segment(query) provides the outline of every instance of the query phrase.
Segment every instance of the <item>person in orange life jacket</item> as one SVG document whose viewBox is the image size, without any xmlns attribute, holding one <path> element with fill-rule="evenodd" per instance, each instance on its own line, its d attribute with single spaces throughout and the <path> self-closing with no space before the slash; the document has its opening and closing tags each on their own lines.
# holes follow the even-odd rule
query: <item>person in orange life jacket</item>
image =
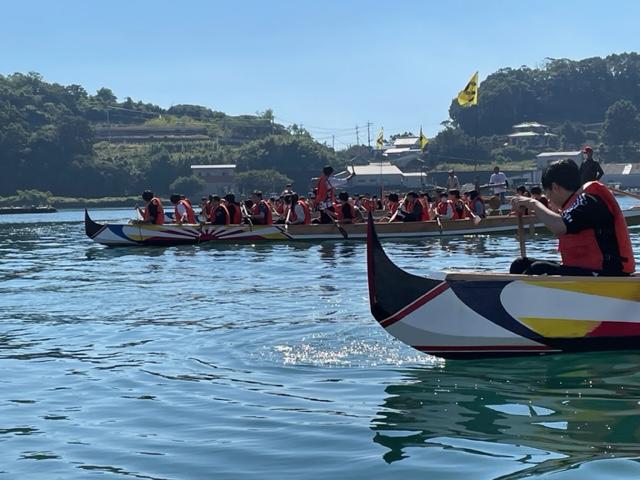
<svg viewBox="0 0 640 480">
<path fill-rule="evenodd" d="M 435 211 L 437 216 L 446 220 L 452 220 L 454 214 L 452 202 L 449 199 L 449 195 L 445 192 L 440 193 L 440 201 L 436 205 Z"/>
<path fill-rule="evenodd" d="M 589 182 L 581 186 L 578 166 L 572 159 L 565 159 L 550 165 L 544 172 L 541 180 L 542 186 L 552 206 L 559 208 L 560 214 L 546 207 L 539 200 L 522 196 L 514 197 L 512 203 L 517 207 L 529 208 L 545 226 L 559 237 L 559 251 L 562 259 L 562 263 L 525 258 L 517 258 L 511 266 L 510 273 L 596 276 L 600 275 L 615 276 L 629 275 L 635 271 L 635 261 L 625 219 L 615 198 L 606 186 L 596 181 Z"/>
<path fill-rule="evenodd" d="M 300 199 L 296 193 L 292 193 L 290 201 L 290 207 L 288 211 L 286 220 L 286 224 L 292 225 L 301 224 L 311 224 L 311 217 L 310 210 L 307 204 L 304 199 Z"/>
<path fill-rule="evenodd" d="M 453 219 L 464 219 L 466 213 L 463 200 L 461 198 L 459 190 L 455 189 L 449 191 L 449 201 L 451 202 L 453 209 Z"/>
<path fill-rule="evenodd" d="M 543 205 L 548 208 L 549 206 L 548 199 L 543 195 L 542 194 L 542 189 L 538 186 L 535 186 L 530 189 L 531 197 L 538 201 Z"/>
<path fill-rule="evenodd" d="M 225 201 L 225 205 L 228 211 L 230 219 L 230 224 L 236 225 L 241 223 L 242 219 L 242 214 L 240 204 L 236 202 L 234 194 L 230 193 L 225 195 L 224 199 Z"/>
<path fill-rule="evenodd" d="M 407 193 L 404 200 L 399 208 L 398 216 L 401 217 L 402 221 L 404 222 L 421 221 L 423 213 L 422 204 L 418 200 L 418 195 L 412 191 Z"/>
<path fill-rule="evenodd" d="M 324 166 L 322 175 L 319 177 L 317 185 L 317 191 L 316 202 L 320 209 L 323 205 L 326 209 L 335 203 L 335 191 L 336 187 L 341 187 L 346 185 L 351 178 L 355 175 L 355 170 L 344 179 L 339 179 L 333 176 L 334 169 L 330 166 Z"/>
<path fill-rule="evenodd" d="M 481 218 L 485 218 L 486 216 L 484 201 L 483 199 L 476 190 L 471 190 L 467 192 L 469 198 L 468 205 L 472 213 Z"/>
<path fill-rule="evenodd" d="M 334 207 L 335 214 L 335 218 L 341 223 L 354 223 L 356 216 L 356 211 L 354 206 L 349 200 L 349 194 L 346 192 L 339 192 L 338 199 Z"/>
<path fill-rule="evenodd" d="M 254 224 L 259 225 L 270 225 L 273 223 L 272 218 L 272 214 L 271 209 L 267 202 L 262 198 L 262 191 L 254 191 L 252 195 L 251 199 L 253 203 L 253 207 L 251 211 L 251 219 Z"/>
<path fill-rule="evenodd" d="M 210 220 L 211 224 L 216 225 L 226 225 L 230 224 L 230 217 L 229 212 L 227 208 L 222 202 L 219 196 L 216 195 L 212 197 L 211 204 L 211 209 Z"/>
<path fill-rule="evenodd" d="M 397 193 L 389 193 L 388 198 L 387 209 L 389 217 L 391 217 L 395 214 L 399 207 L 399 197 Z M 399 220 L 396 216 L 396 221 L 400 221 Z"/>
<path fill-rule="evenodd" d="M 189 224 L 193 224 L 197 223 L 195 213 L 189 201 L 186 199 L 181 198 L 181 196 L 177 194 L 170 195 L 170 201 L 174 206 L 174 222 L 178 224 L 188 223 Z"/>
<path fill-rule="evenodd" d="M 137 208 L 143 219 L 138 223 L 149 224 L 155 224 L 160 225 L 164 224 L 164 211 L 161 200 L 155 196 L 153 192 L 149 190 L 145 190 L 142 194 L 142 198 L 145 202 L 144 209 Z"/>
<path fill-rule="evenodd" d="M 421 221 L 430 221 L 430 205 L 431 199 L 427 193 L 421 192 L 418 196 L 418 200 L 421 204 L 422 208 L 422 214 Z"/>
</svg>

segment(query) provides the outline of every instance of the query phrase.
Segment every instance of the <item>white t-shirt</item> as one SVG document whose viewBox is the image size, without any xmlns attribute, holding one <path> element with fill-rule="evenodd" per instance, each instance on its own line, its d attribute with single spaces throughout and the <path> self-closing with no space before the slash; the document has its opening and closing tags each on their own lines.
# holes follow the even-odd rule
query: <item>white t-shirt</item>
<svg viewBox="0 0 640 480">
<path fill-rule="evenodd" d="M 492 185 L 497 184 L 505 184 L 507 180 L 506 176 L 503 172 L 499 172 L 491 175 L 489 183 Z M 498 194 L 503 193 L 507 191 L 506 186 L 502 186 L 498 187 L 493 187 L 493 194 Z"/>
</svg>

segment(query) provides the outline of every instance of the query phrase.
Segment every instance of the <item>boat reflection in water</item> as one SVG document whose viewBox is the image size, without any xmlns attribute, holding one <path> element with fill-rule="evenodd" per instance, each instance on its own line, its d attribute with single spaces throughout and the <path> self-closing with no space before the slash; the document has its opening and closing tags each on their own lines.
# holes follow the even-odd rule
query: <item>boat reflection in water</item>
<svg viewBox="0 0 640 480">
<path fill-rule="evenodd" d="M 371 426 L 375 432 L 374 441 L 389 450 L 382 456 L 388 464 L 411 457 L 413 465 L 428 456 L 425 468 L 435 468 L 428 458 L 443 460 L 443 454 L 454 456 L 448 458 L 448 468 L 453 469 L 456 461 L 471 462 L 469 454 L 482 456 L 485 465 L 491 456 L 504 468 L 505 460 L 512 465 L 500 478 L 509 478 L 516 473 L 530 475 L 561 471 L 589 461 L 616 458 L 632 458 L 640 456 L 640 377 L 637 373 L 637 355 L 629 353 L 592 353 L 526 359 L 440 363 L 441 367 L 407 369 L 400 372 L 405 381 L 385 388 L 387 396 Z M 640 463 L 631 462 L 636 470 L 633 478 L 640 478 Z M 468 455 L 460 459 L 455 455 Z M 425 448 L 439 451 L 428 452 Z"/>
</svg>

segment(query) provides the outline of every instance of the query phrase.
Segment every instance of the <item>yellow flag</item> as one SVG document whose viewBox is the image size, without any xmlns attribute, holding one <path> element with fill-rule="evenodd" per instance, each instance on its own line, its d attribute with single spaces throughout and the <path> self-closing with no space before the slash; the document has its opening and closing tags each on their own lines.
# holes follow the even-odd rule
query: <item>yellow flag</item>
<svg viewBox="0 0 640 480">
<path fill-rule="evenodd" d="M 467 84 L 463 90 L 459 92 L 457 99 L 460 106 L 466 107 L 470 106 L 477 105 L 478 101 L 478 72 L 476 71 Z"/>
<path fill-rule="evenodd" d="M 429 142 L 428 138 L 424 135 L 422 131 L 422 127 L 420 127 L 419 144 L 421 150 L 425 150 L 424 149 Z"/>
<path fill-rule="evenodd" d="M 383 140 L 384 135 L 383 128 L 381 127 L 377 135 L 376 140 L 376 147 L 378 150 L 382 150 L 384 142 L 384 138 Z"/>
</svg>

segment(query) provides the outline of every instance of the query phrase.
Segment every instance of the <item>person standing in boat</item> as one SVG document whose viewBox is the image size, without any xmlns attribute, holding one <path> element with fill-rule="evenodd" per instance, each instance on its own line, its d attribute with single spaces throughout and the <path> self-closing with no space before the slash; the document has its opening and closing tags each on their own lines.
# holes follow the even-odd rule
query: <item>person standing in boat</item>
<svg viewBox="0 0 640 480">
<path fill-rule="evenodd" d="M 585 156 L 584 160 L 580 166 L 580 177 L 583 184 L 590 181 L 599 180 L 604 175 L 604 171 L 599 163 L 593 159 L 593 151 L 592 147 L 586 145 L 582 151 Z"/>
<path fill-rule="evenodd" d="M 322 175 L 318 178 L 316 199 L 317 207 L 320 210 L 330 207 L 334 204 L 336 199 L 335 192 L 336 187 L 344 187 L 355 174 L 355 170 L 344 179 L 339 179 L 333 176 L 334 170 L 332 166 L 324 166 Z"/>
<path fill-rule="evenodd" d="M 170 196 L 170 201 L 174 206 L 174 219 L 175 223 L 180 224 L 186 223 L 191 224 L 197 223 L 195 213 L 190 203 L 186 198 L 182 198 L 181 195 L 175 194 Z"/>
<path fill-rule="evenodd" d="M 453 169 L 448 171 L 448 175 L 447 179 L 446 184 L 447 191 L 454 190 L 458 190 L 462 187 L 460 187 L 460 183 L 458 178 L 455 174 L 454 170 Z"/>
<path fill-rule="evenodd" d="M 164 212 L 161 200 L 155 196 L 153 192 L 149 190 L 145 190 L 142 194 L 142 198 L 145 202 L 144 209 L 137 208 L 142 216 L 142 221 L 139 223 L 148 224 L 153 224 L 160 225 L 164 224 Z"/>
<path fill-rule="evenodd" d="M 635 262 L 631 243 L 625 218 L 615 198 L 606 186 L 596 180 L 580 185 L 580 169 L 572 159 L 565 159 L 550 165 L 544 172 L 541 180 L 543 188 L 551 204 L 559 209 L 560 213 L 556 213 L 533 198 L 518 196 L 513 199 L 514 206 L 527 208 L 555 234 L 559 236 L 559 247 L 562 263 L 525 258 L 517 258 L 511 266 L 510 273 L 543 274 L 557 275 L 618 276 L 629 275 L 635 271 Z"/>
<path fill-rule="evenodd" d="M 213 195 L 211 202 L 211 207 L 210 222 L 214 225 L 226 225 L 230 224 L 230 215 L 228 210 L 226 206 L 221 202 L 221 198 L 217 195 Z"/>
<path fill-rule="evenodd" d="M 490 176 L 489 185 L 493 187 L 493 194 L 499 198 L 502 205 L 505 201 L 506 194 L 508 183 L 505 173 L 501 172 L 499 166 L 495 166 L 492 175 Z"/>
<path fill-rule="evenodd" d="M 251 219 L 253 224 L 260 225 L 270 225 L 273 223 L 272 219 L 272 215 L 271 208 L 267 202 L 263 198 L 262 191 L 254 191 L 251 199 L 253 203 L 253 206 L 251 210 Z"/>
</svg>

